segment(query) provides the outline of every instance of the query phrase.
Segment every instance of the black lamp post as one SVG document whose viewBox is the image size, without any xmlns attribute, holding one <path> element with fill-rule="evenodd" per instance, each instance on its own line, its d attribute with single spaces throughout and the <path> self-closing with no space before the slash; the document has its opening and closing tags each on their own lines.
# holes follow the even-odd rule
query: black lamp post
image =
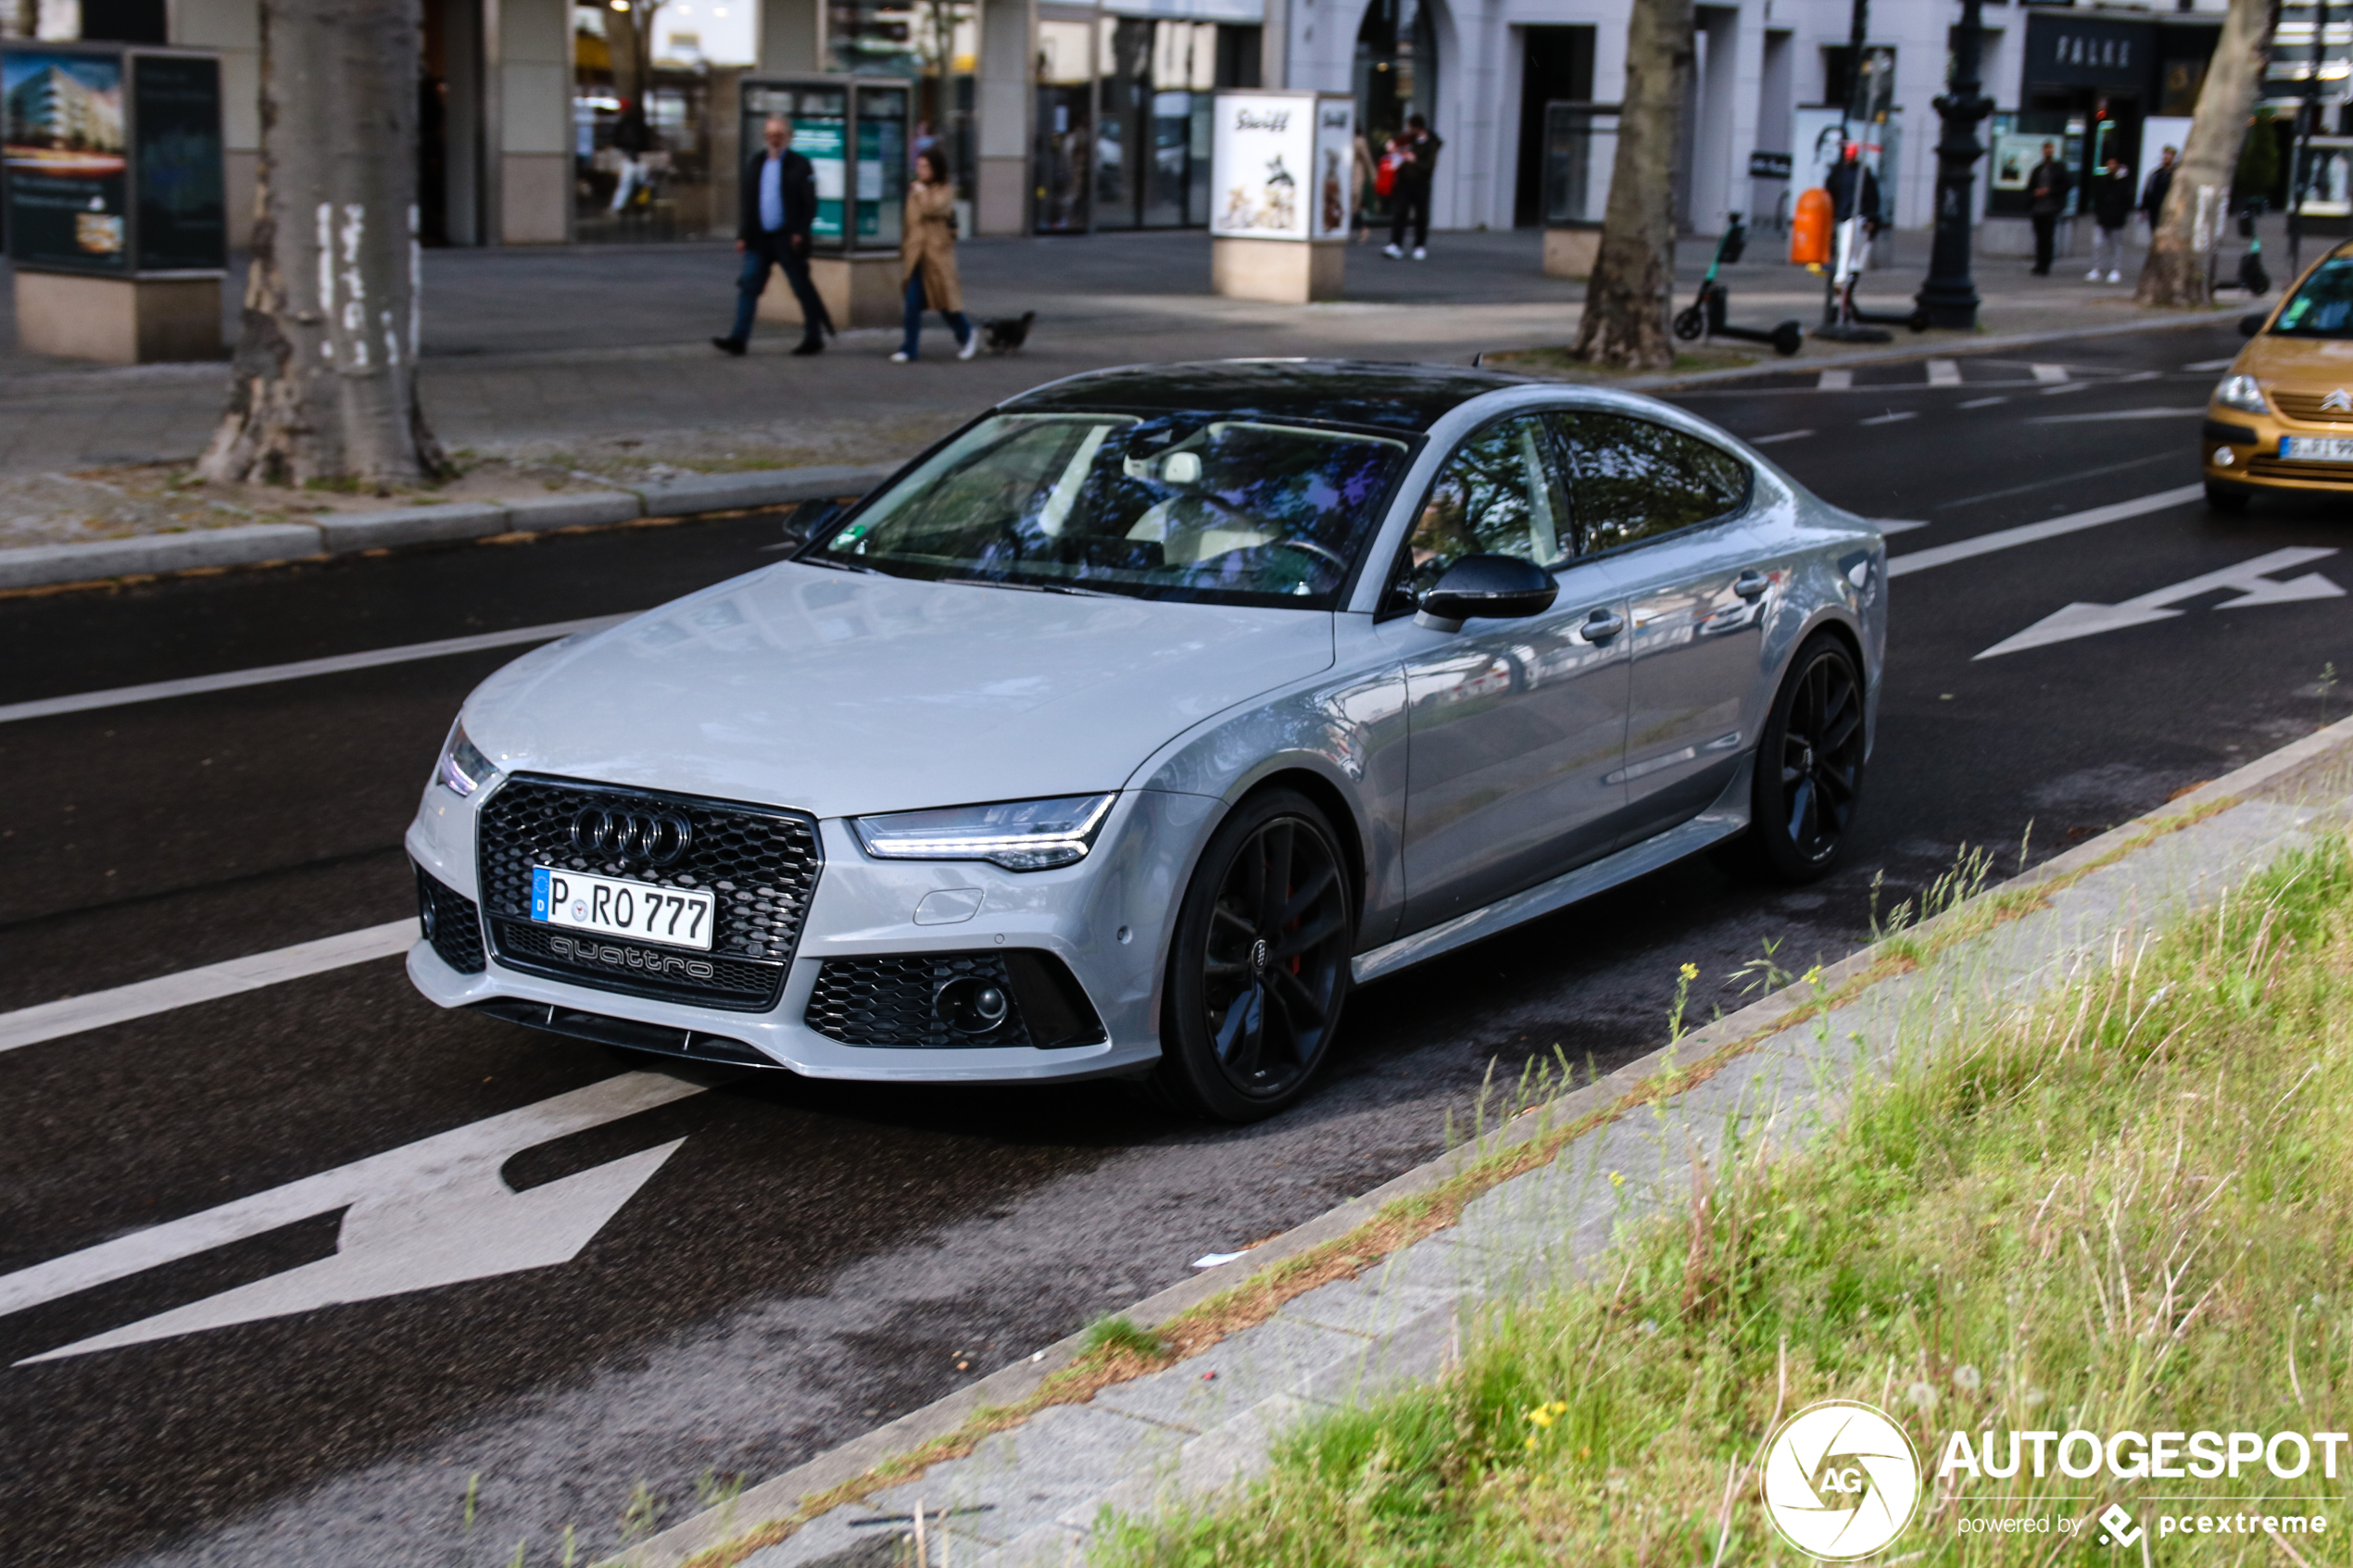
<svg viewBox="0 0 2353 1568">
<path fill-rule="evenodd" d="M 1970 275 L 1972 200 L 1975 163 L 1984 150 L 1977 139 L 1977 126 L 1993 111 L 1994 102 L 1981 94 L 1982 0 L 1964 0 L 1962 18 L 1955 39 L 1953 70 L 1948 93 L 1932 103 L 1942 120 L 1935 194 L 1935 216 L 1930 274 L 1915 298 L 1931 327 L 1967 330 L 1975 328 L 1980 299 Z"/>
</svg>

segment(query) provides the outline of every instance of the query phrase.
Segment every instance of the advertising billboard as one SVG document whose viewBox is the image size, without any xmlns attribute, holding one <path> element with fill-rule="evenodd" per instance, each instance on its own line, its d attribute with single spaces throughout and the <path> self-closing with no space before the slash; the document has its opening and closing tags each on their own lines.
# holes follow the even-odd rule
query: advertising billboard
<svg viewBox="0 0 2353 1568">
<path fill-rule="evenodd" d="M 219 61 L 208 56 L 142 53 L 132 56 L 131 135 L 136 268 L 143 271 L 223 270 L 228 262 Z"/>
<path fill-rule="evenodd" d="M 1210 226 L 1213 236 L 1304 241 L 1310 239 L 1316 149 L 1316 98 L 1306 94 L 1230 92 L 1216 94 L 1213 137 L 1213 197 Z"/>
<path fill-rule="evenodd" d="M 121 54 L 31 46 L 0 52 L 0 103 L 5 105 L 5 151 L 0 153 L 0 171 L 5 173 L 9 255 L 21 267 L 128 275 L 131 266 L 123 62 Z"/>
<path fill-rule="evenodd" d="M 1354 105 L 1352 98 L 1327 97 L 1315 104 L 1315 198 L 1312 214 L 1313 239 L 1346 239 L 1350 230 L 1354 135 Z"/>
</svg>

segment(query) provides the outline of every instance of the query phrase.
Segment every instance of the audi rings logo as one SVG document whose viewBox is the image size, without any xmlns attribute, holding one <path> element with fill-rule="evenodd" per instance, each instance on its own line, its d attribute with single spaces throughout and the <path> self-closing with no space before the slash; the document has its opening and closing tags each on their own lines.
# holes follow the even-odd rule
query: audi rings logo
<svg viewBox="0 0 2353 1568">
<path fill-rule="evenodd" d="M 1782 1537 L 1799 1551 L 1825 1561 L 1850 1562 L 1881 1551 L 1909 1524 L 1919 1499 L 1921 1471 L 1917 1453 L 1903 1427 L 1876 1408 L 1857 1402 L 1835 1400 L 1815 1404 L 1793 1415 L 1772 1437 L 1765 1458 L 1761 1493 L 1768 1515 Z"/>
<path fill-rule="evenodd" d="M 685 817 L 670 812 L 617 811 L 592 807 L 578 811 L 571 824 L 571 843 L 584 854 L 601 853 L 621 860 L 635 860 L 656 866 L 673 864 L 685 854 L 691 842 L 691 828 Z"/>
</svg>

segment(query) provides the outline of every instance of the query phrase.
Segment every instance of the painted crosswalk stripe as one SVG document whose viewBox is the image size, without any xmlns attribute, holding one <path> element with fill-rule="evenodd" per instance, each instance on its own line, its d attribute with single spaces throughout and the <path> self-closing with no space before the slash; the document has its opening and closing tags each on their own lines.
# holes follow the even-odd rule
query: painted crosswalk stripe
<svg viewBox="0 0 2353 1568">
<path fill-rule="evenodd" d="M 108 689 L 0 706 L 0 723 L 271 684 L 559 639 L 604 628 L 629 619 L 631 612 L 512 629 L 189 678 Z"/>
<path fill-rule="evenodd" d="M 2201 482 L 2033 523 L 1995 532 L 1891 558 L 1888 569 L 1891 578 L 2158 511 L 2201 498 L 2205 490 Z"/>
<path fill-rule="evenodd" d="M 1854 371 L 1844 369 L 1826 369 L 1820 372 L 1818 385 L 1820 390 L 1844 390 L 1852 387 Z"/>
<path fill-rule="evenodd" d="M 2033 379 L 2036 383 L 2066 383 L 2070 378 L 2067 369 L 2063 365 L 2037 363 L 2029 366 Z"/>
<path fill-rule="evenodd" d="M 405 952 L 420 936 L 417 920 L 404 919 L 110 989 L 0 1013 L 0 1053 Z"/>
<path fill-rule="evenodd" d="M 1957 386 L 1962 384 L 1962 379 L 1957 362 L 1950 359 L 1931 359 L 1926 363 L 1928 383 L 1932 386 Z"/>
</svg>

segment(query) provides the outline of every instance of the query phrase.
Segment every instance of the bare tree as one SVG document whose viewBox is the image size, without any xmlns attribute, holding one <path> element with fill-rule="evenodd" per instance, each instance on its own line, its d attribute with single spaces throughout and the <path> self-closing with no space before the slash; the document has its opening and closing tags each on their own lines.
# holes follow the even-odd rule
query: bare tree
<svg viewBox="0 0 2353 1568">
<path fill-rule="evenodd" d="M 1668 323 L 1673 276 L 1673 175 L 1683 100 L 1694 60 L 1694 0 L 1634 0 L 1629 21 L 1626 82 L 1611 186 L 1573 358 L 1623 369 L 1658 369 L 1671 366 L 1674 356 Z"/>
<path fill-rule="evenodd" d="M 261 153 L 253 252 L 228 408 L 197 470 L 206 480 L 300 483 L 321 478 L 383 485 L 440 477 L 447 465 L 424 419 L 417 390 L 420 255 L 417 235 L 417 132 L 422 43 L 420 0 L 261 0 Z"/>
<path fill-rule="evenodd" d="M 2136 302 L 2152 306 L 2203 307 L 2211 303 L 2208 259 L 2224 229 L 2234 173 L 2269 58 L 2269 44 L 2277 17 L 2279 0 L 2232 0 L 2196 103 L 2193 122 L 2171 183 L 2136 288 Z"/>
</svg>

